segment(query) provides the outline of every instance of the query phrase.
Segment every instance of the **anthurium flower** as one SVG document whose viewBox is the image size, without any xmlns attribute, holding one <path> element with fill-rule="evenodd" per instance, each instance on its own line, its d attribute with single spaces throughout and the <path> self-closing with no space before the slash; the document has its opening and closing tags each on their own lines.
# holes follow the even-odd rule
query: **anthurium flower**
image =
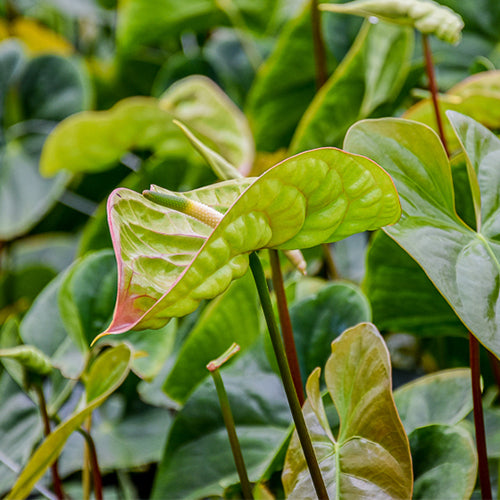
<svg viewBox="0 0 500 500">
<path fill-rule="evenodd" d="M 183 316 L 195 310 L 201 300 L 213 298 L 223 292 L 233 280 L 244 275 L 249 265 L 248 256 L 251 252 L 265 248 L 288 250 L 311 247 L 326 242 L 334 242 L 356 233 L 394 223 L 399 219 L 401 211 L 397 192 L 389 175 L 370 159 L 334 148 L 321 148 L 296 155 L 274 166 L 259 177 L 234 179 L 191 191 L 175 193 L 153 185 L 145 196 L 121 187 L 110 195 L 108 202 L 108 218 L 118 265 L 118 294 L 113 319 L 108 329 L 98 336 L 121 333 L 131 329 L 160 328 L 172 317 Z"/>
</svg>

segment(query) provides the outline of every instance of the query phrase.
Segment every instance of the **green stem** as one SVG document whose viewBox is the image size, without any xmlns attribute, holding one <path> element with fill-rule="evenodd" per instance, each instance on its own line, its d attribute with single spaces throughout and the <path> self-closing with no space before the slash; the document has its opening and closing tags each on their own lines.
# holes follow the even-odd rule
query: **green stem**
<svg viewBox="0 0 500 500">
<path fill-rule="evenodd" d="M 236 432 L 234 420 L 225 388 L 218 368 L 210 370 L 217 392 L 224 421 L 229 439 L 234 460 L 240 481 L 244 499 L 253 500 L 252 490 L 247 473 L 237 434 Z"/>
<path fill-rule="evenodd" d="M 90 463 L 92 471 L 93 482 L 94 492 L 96 500 L 103 500 L 102 485 L 102 479 L 99 466 L 98 461 L 97 453 L 94 441 L 91 435 L 87 430 L 83 428 L 79 428 L 78 432 L 84 437 L 88 452 L 88 456 Z"/>
<path fill-rule="evenodd" d="M 450 154 L 448 148 L 443 126 L 443 124 L 438 102 L 438 92 L 431 50 L 427 35 L 422 34 L 422 41 L 429 87 L 431 93 L 433 106 L 438 129 L 440 138 L 448 158 Z"/>
<path fill-rule="evenodd" d="M 326 489 L 312 443 L 294 386 L 283 343 L 275 320 L 268 287 L 262 266 L 256 252 L 250 255 L 250 265 L 266 320 L 271 340 L 275 354 L 285 391 L 297 432 L 311 476 L 316 493 L 320 500 L 328 500 L 328 495 Z"/>
<path fill-rule="evenodd" d="M 471 378 L 473 397 L 473 403 L 474 421 L 479 467 L 479 480 L 481 489 L 482 499 L 487 500 L 492 499 L 492 493 L 489 473 L 486 443 L 484 420 L 481 396 L 480 367 L 480 345 L 476 338 L 469 332 L 470 365 L 471 371 Z"/>
<path fill-rule="evenodd" d="M 51 433 L 49 416 L 48 415 L 46 402 L 43 390 L 40 384 L 37 383 L 33 385 L 38 397 L 40 409 L 43 422 L 44 430 L 45 437 L 48 437 Z M 58 470 L 57 460 L 55 460 L 51 466 L 52 477 L 54 490 L 58 500 L 63 500 L 64 494 L 62 487 L 62 483 L 59 475 Z"/>
<path fill-rule="evenodd" d="M 304 406 L 305 398 L 296 348 L 291 321 L 287 305 L 287 302 L 278 251 L 271 249 L 269 250 L 272 275 L 273 286 L 276 296 L 286 356 L 289 364 L 294 385 L 299 401 L 300 406 Z"/>
</svg>

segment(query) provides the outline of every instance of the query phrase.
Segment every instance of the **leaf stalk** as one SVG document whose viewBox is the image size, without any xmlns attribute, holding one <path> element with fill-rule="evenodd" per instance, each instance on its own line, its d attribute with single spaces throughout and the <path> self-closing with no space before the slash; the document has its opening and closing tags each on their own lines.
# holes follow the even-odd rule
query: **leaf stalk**
<svg viewBox="0 0 500 500">
<path fill-rule="evenodd" d="M 312 443 L 295 389 L 283 342 L 275 320 L 270 296 L 264 272 L 260 261 L 256 253 L 252 252 L 249 257 L 251 270 L 254 278 L 265 317 L 280 373 L 285 391 L 297 432 L 311 476 L 314 487 L 317 495 L 320 500 L 328 500 L 328 494 L 321 473 Z"/>
<path fill-rule="evenodd" d="M 223 417 L 236 467 L 240 481 L 244 499 L 253 500 L 252 488 L 248 476 L 236 431 L 234 420 L 229 401 L 219 369 L 222 364 L 239 351 L 240 347 L 234 342 L 225 353 L 215 360 L 206 365 L 209 370 L 214 382 L 218 396 Z"/>
<path fill-rule="evenodd" d="M 479 465 L 479 480 L 481 489 L 482 499 L 487 500 L 492 499 L 492 493 L 489 473 L 484 422 L 481 394 L 480 367 L 480 346 L 478 341 L 473 334 L 469 332 L 469 344 L 470 358 L 471 378 L 473 397 L 473 403 L 474 423 Z"/>
</svg>

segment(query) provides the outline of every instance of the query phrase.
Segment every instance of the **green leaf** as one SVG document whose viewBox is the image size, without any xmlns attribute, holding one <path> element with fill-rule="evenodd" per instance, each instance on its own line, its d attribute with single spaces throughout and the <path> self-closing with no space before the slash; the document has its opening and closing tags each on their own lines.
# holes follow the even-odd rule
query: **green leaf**
<svg viewBox="0 0 500 500">
<path fill-rule="evenodd" d="M 116 291 L 116 264 L 114 256 L 111 250 L 105 250 L 87 256 L 81 260 L 74 263 L 65 275 L 58 296 L 59 311 L 66 330 L 83 354 L 88 352 L 90 344 L 94 338 L 109 322 L 112 313 Z"/>
<path fill-rule="evenodd" d="M 317 366 L 324 366 L 328 358 L 331 342 L 345 330 L 359 323 L 371 320 L 371 311 L 369 301 L 356 286 L 346 283 L 338 283 L 328 284 L 316 294 L 293 304 L 290 308 L 290 314 L 301 371 L 304 381 Z"/>
<path fill-rule="evenodd" d="M 106 351 L 98 357 L 91 367 L 86 382 L 86 393 L 82 405 L 64 422 L 57 427 L 44 441 L 34 453 L 18 478 L 14 486 L 6 498 L 11 499 L 27 498 L 35 482 L 42 476 L 45 471 L 60 454 L 69 436 L 81 425 L 94 409 L 101 405 L 121 384 L 128 374 L 131 357 L 130 349 L 126 345 L 122 344 Z"/>
<path fill-rule="evenodd" d="M 90 103 L 90 83 L 86 77 L 86 73 L 73 60 L 54 55 L 43 55 L 30 61 L 22 74 L 19 88 L 22 110 L 25 119 L 55 120 L 59 121 L 74 113 L 78 112 L 89 107 Z"/>
<path fill-rule="evenodd" d="M 410 29 L 381 23 L 373 25 L 365 22 L 350 50 L 328 81 L 317 93 L 309 107 L 301 119 L 290 146 L 292 153 L 322 146 L 340 146 L 348 128 L 359 119 L 367 117 L 380 105 L 394 101 L 402 87 L 410 67 L 410 59 L 413 49 L 413 34 Z"/>
<path fill-rule="evenodd" d="M 24 317 L 20 325 L 20 334 L 24 343 L 35 346 L 51 359 L 52 364 L 59 369 L 66 377 L 75 378 L 79 376 L 84 367 L 84 356 L 72 339 L 67 335 L 58 306 L 58 297 L 64 274 L 60 274 L 45 287 Z"/>
<path fill-rule="evenodd" d="M 379 161 L 394 179 L 402 202 L 403 216 L 396 225 L 383 229 L 416 260 L 465 325 L 487 349 L 500 356 L 500 335 L 497 311 L 500 305 L 498 284 L 500 280 L 498 233 L 495 223 L 498 219 L 493 211 L 483 223 L 481 232 L 474 231 L 457 216 L 454 205 L 454 195 L 450 165 L 437 135 L 425 125 L 399 119 L 384 119 L 360 122 L 353 127 L 346 138 L 345 146 L 347 150 L 360 153 Z M 485 188 L 481 193 L 481 200 L 492 198 L 488 191 L 497 192 L 500 187 L 494 172 L 483 161 L 479 166 L 479 175 Z M 485 139 L 492 134 L 484 132 Z M 490 138 L 493 143 L 499 139 Z"/>
<path fill-rule="evenodd" d="M 290 21 L 282 30 L 273 51 L 269 57 L 259 69 L 253 84 L 248 95 L 246 109 L 259 151 L 274 151 L 281 147 L 287 147 L 292 137 L 293 132 L 305 110 L 314 96 L 316 87 L 315 80 L 316 73 L 312 32 L 311 14 L 309 4 L 305 3 L 301 14 Z M 301 71 L 296 71 L 299 66 Z"/>
<path fill-rule="evenodd" d="M 180 403 L 184 403 L 191 392 L 209 374 L 206 368 L 207 363 L 221 353 L 233 342 L 238 343 L 243 352 L 255 342 L 259 333 L 259 307 L 254 283 L 249 275 L 231 285 L 226 293 L 216 298 L 203 312 L 196 325 L 183 345 L 174 365 L 164 384 L 164 390 L 168 396 Z"/>
<path fill-rule="evenodd" d="M 422 377 L 399 388 L 394 393 L 394 397 L 397 408 L 407 434 L 409 434 L 415 429 L 435 424 L 448 425 L 454 425 L 459 423 L 472 411 L 473 405 L 470 373 L 470 369 L 452 369 L 438 372 Z"/>
<path fill-rule="evenodd" d="M 222 494 L 225 488 L 239 482 L 213 381 L 207 380 L 198 387 L 178 414 L 172 426 L 163 457 L 157 473 L 152 495 L 153 499 L 175 498 L 196 499 Z M 256 350 L 236 359 L 231 365 L 222 369 L 221 373 L 232 409 L 237 432 L 250 481 L 254 482 L 269 476 L 277 454 L 288 437 L 291 417 L 280 380 L 263 359 L 262 345 Z"/>
<path fill-rule="evenodd" d="M 18 384 L 4 371 L 0 376 L 0 429 L 0 494 L 5 494 L 11 488 L 15 481 L 16 475 L 9 467 L 8 463 L 3 464 L 3 454 L 16 465 L 22 467 L 28 460 L 32 452 L 33 448 L 42 436 L 42 422 L 38 408 L 28 396 L 22 392 Z"/>
<path fill-rule="evenodd" d="M 459 142 L 448 120 L 445 116 L 445 110 L 451 110 L 456 111 L 471 117 L 488 128 L 494 130 L 500 128 L 500 111 L 497 105 L 500 98 L 500 70 L 482 72 L 465 79 L 450 89 L 447 93 L 440 96 L 439 102 L 447 143 L 450 150 L 454 151 L 460 148 Z M 421 101 L 406 111 L 403 117 L 424 123 L 432 128 L 437 132 L 437 128 L 432 101 L 428 98 Z"/>
<path fill-rule="evenodd" d="M 199 135 L 201 139 L 232 165 L 242 172 L 247 173 L 252 165 L 254 156 L 254 147 L 253 138 L 245 116 L 220 88 L 208 78 L 198 75 L 193 75 L 180 80 L 172 85 L 160 98 L 160 107 L 169 112 Z"/>
<path fill-rule="evenodd" d="M 75 114 L 59 124 L 49 136 L 42 153 L 40 169 L 43 175 L 52 175 L 61 170 L 97 172 L 110 168 L 125 154 L 133 150 L 149 150 L 157 157 L 186 157 L 195 162 L 199 162 L 198 157 L 180 129 L 171 121 L 176 118 L 187 125 L 200 139 L 237 168 L 246 169 L 253 161 L 253 144 L 246 121 L 243 115 L 216 84 L 207 78 L 199 76 L 191 76 L 177 82 L 163 94 L 160 100 L 146 97 L 131 97 L 118 102 L 114 107 L 106 111 L 91 111 Z"/>
<path fill-rule="evenodd" d="M 52 370 L 52 364 L 45 354 L 44 354 L 39 350 L 32 346 L 21 345 L 9 348 L 0 349 L 0 358 L 6 358 L 14 360 L 21 364 L 29 372 L 39 375 L 48 375 Z"/>
<path fill-rule="evenodd" d="M 207 146 L 201 141 L 185 126 L 181 122 L 174 120 L 174 122 L 182 131 L 186 136 L 192 145 L 207 162 L 220 180 L 229 180 L 243 177 L 236 168 L 215 151 Z"/>
<path fill-rule="evenodd" d="M 450 9 L 442 6 L 438 3 L 431 0 L 357 0 L 343 4 L 323 4 L 319 7 L 323 10 L 369 17 L 374 16 L 388 22 L 412 26 L 425 34 L 432 34 L 449 43 L 455 44 L 459 42 L 462 29 L 464 25 L 462 18 Z"/>
<path fill-rule="evenodd" d="M 411 460 L 408 440 L 396 410 L 391 389 L 391 371 L 389 354 L 382 338 L 374 326 L 367 322 L 346 331 L 332 343 L 332 353 L 325 367 L 325 381 L 340 418 L 339 436 L 335 439 L 330 429 L 319 389 L 320 368 L 316 369 L 309 378 L 306 387 L 308 399 L 304 408 L 304 413 L 330 498 L 411 498 L 412 486 Z M 316 497 L 303 454 L 295 431 L 286 456 L 282 479 L 287 499 L 312 499 Z"/>
<path fill-rule="evenodd" d="M 153 203 L 131 191 L 120 189 L 111 194 L 108 203 L 108 216 L 118 264 L 118 298 L 112 323 L 104 334 L 118 333 L 131 329 L 158 328 L 174 316 L 181 316 L 193 311 L 201 300 L 213 298 L 224 291 L 233 279 L 241 277 L 248 269 L 248 254 L 261 248 L 296 249 L 339 240 L 357 232 L 374 229 L 399 218 L 399 202 L 392 182 L 388 175 L 370 160 L 329 147 L 291 157 L 267 171 L 259 178 L 228 181 L 201 189 L 177 194 L 190 206 L 189 200 L 200 201 L 222 213 L 231 206 L 214 229 L 190 216 Z M 156 191 L 171 195 L 168 191 L 155 187 Z"/>
<path fill-rule="evenodd" d="M 39 155 L 43 142 L 44 136 L 30 136 L 10 142 L 5 146 L 0 148 L 0 240 L 10 240 L 29 231 L 52 207 L 63 192 L 69 180 L 67 175 L 61 174 L 52 179 L 44 179 L 38 174 L 39 160 Z"/>
<path fill-rule="evenodd" d="M 409 437 L 414 467 L 415 482 L 413 498 L 417 499 L 442 498 L 448 498 L 468 500 L 471 496 L 476 482 L 477 468 L 477 457 L 474 442 L 466 430 L 458 426 L 432 425 L 414 430 Z"/>
<path fill-rule="evenodd" d="M 422 269 L 397 243 L 387 236 L 384 232 L 379 231 L 372 240 L 367 255 L 367 267 L 363 288 L 371 304 L 374 323 L 383 331 L 412 333 L 421 337 L 454 336 L 467 335 L 467 330 L 446 301 L 437 290 Z"/>
<path fill-rule="evenodd" d="M 100 467 L 102 471 L 143 467 L 154 462 L 158 462 L 161 458 L 172 419 L 168 411 L 141 405 L 128 408 L 122 394 L 114 394 L 92 413 L 92 427 L 91 431 L 96 447 Z M 69 438 L 61 455 L 59 462 L 60 475 L 66 476 L 82 469 L 82 458 L 84 450 L 84 440 L 80 434 L 73 433 Z"/>
</svg>

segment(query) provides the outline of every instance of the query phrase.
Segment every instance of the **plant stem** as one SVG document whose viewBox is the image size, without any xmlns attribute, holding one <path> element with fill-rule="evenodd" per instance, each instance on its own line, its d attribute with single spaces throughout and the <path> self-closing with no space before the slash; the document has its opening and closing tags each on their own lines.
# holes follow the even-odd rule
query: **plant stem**
<svg viewBox="0 0 500 500">
<path fill-rule="evenodd" d="M 326 489 L 312 443 L 294 386 L 284 347 L 274 316 L 269 291 L 262 266 L 256 252 L 250 254 L 250 265 L 266 320 L 271 340 L 275 354 L 285 391 L 297 432 L 311 476 L 316 493 L 320 500 L 328 500 L 328 495 Z"/>
<path fill-rule="evenodd" d="M 338 278 L 338 274 L 336 266 L 331 253 L 329 244 L 325 243 L 321 245 L 323 253 L 324 260 L 329 278 L 333 280 Z"/>
<path fill-rule="evenodd" d="M 93 439 L 89 431 L 83 428 L 79 428 L 78 432 L 84 437 L 86 445 L 86 449 L 88 450 L 88 459 L 91 465 L 93 481 L 94 493 L 96 500 L 103 500 L 102 485 L 102 480 L 98 460 L 95 444 Z"/>
<path fill-rule="evenodd" d="M 321 27 L 320 13 L 318 7 L 318 0 L 311 0 L 311 13 L 312 33 L 314 52 L 314 56 L 316 72 L 316 86 L 318 90 L 324 85 L 328 78 L 328 74 L 325 47 Z"/>
<path fill-rule="evenodd" d="M 287 302 L 278 251 L 271 249 L 269 251 L 272 274 L 273 287 L 276 295 L 278 310 L 281 326 L 285 350 L 294 385 L 299 401 L 301 408 L 305 401 L 303 386 L 294 338 L 292 326 L 288 309 Z"/>
<path fill-rule="evenodd" d="M 233 456 L 239 477 L 244 499 L 253 500 L 252 490 L 245 465 L 235 427 L 234 419 L 231 410 L 229 402 L 222 378 L 220 374 L 218 365 L 211 368 L 207 366 L 212 376 L 217 392 L 224 421 L 230 443 Z M 235 353 L 240 347 L 234 344 L 231 347 Z"/>
<path fill-rule="evenodd" d="M 443 124 L 438 102 L 438 90 L 436 81 L 433 61 L 428 36 L 422 33 L 422 41 L 429 87 L 431 94 L 433 106 L 440 138 L 448 158 L 450 154 L 448 149 L 444 131 Z"/>
<path fill-rule="evenodd" d="M 37 383 L 33 385 L 38 397 L 41 414 L 43 422 L 45 438 L 51 434 L 50 422 L 47 411 L 47 407 L 45 398 L 41 384 Z M 62 483 L 59 475 L 58 470 L 57 460 L 55 460 L 51 466 L 52 476 L 54 491 L 58 499 L 58 500 L 62 500 L 64 497 L 64 493 L 62 487 Z"/>
<path fill-rule="evenodd" d="M 471 379 L 473 396 L 474 418 L 475 431 L 478 455 L 479 469 L 479 479 L 481 490 L 483 500 L 492 498 L 491 486 L 490 481 L 487 455 L 485 429 L 481 396 L 480 367 L 480 345 L 476 338 L 469 332 L 470 365 L 471 371 Z"/>
</svg>

